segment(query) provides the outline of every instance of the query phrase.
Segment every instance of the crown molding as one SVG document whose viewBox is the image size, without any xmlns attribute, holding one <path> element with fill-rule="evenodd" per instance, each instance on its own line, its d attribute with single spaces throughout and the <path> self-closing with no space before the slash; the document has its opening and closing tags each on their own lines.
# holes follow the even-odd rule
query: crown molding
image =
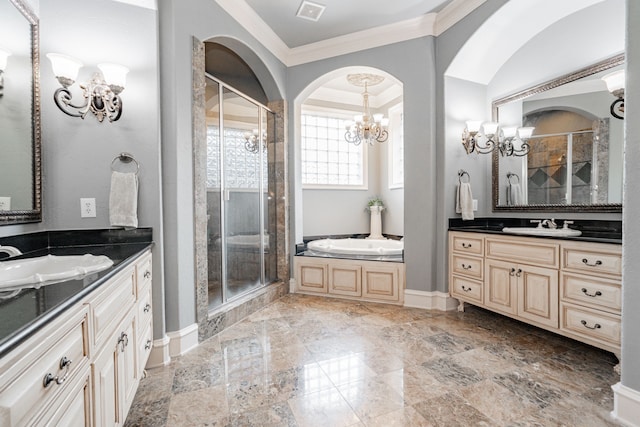
<svg viewBox="0 0 640 427">
<path fill-rule="evenodd" d="M 287 65 L 294 66 L 377 47 L 422 37 L 434 35 L 433 31 L 436 18 L 436 13 L 431 13 L 416 18 L 353 33 L 297 47 L 290 49 Z"/>
<path fill-rule="evenodd" d="M 436 36 L 439 36 L 484 3 L 487 1 L 485 0 L 454 0 L 440 11 L 437 15 L 434 31 Z"/>
<path fill-rule="evenodd" d="M 290 49 L 248 4 L 243 0 L 216 0 L 216 2 L 246 30 L 283 63 L 288 66 L 287 59 Z"/>
<path fill-rule="evenodd" d="M 289 48 L 249 5 L 243 0 L 215 0 L 218 4 L 255 38 L 285 65 L 289 67 L 360 51 L 427 36 L 436 36 L 445 31 L 487 0 L 455 0 L 438 13 L 431 13 L 415 18 L 353 33 L 293 48 Z"/>
</svg>

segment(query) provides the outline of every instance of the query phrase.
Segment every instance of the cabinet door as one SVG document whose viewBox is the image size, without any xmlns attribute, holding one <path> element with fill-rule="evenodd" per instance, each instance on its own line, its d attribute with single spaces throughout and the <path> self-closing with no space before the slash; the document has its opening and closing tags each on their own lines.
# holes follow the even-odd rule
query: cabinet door
<svg viewBox="0 0 640 427">
<path fill-rule="evenodd" d="M 365 266 L 363 269 L 363 297 L 371 299 L 397 301 L 399 300 L 399 286 L 400 280 L 398 267 L 394 266 L 389 267 L 383 266 Z"/>
<path fill-rule="evenodd" d="M 326 263 L 322 263 L 315 260 L 307 260 L 301 261 L 296 258 L 296 271 L 298 290 L 306 292 L 327 293 L 328 288 L 327 279 L 328 269 Z"/>
<path fill-rule="evenodd" d="M 341 265 L 329 265 L 329 293 L 338 295 L 361 296 L 361 289 L 362 273 L 360 265 L 339 264 Z"/>
<path fill-rule="evenodd" d="M 512 315 L 516 314 L 517 308 L 517 283 L 515 274 L 517 270 L 517 264 L 494 260 L 486 260 L 485 267 L 485 293 L 484 291 L 485 305 L 489 308 Z"/>
<path fill-rule="evenodd" d="M 516 274 L 518 286 L 518 316 L 537 323 L 556 328 L 559 326 L 558 305 L 559 292 L 558 289 L 558 270 L 530 266 L 528 265 L 518 265 Z"/>
<path fill-rule="evenodd" d="M 95 360 L 93 366 L 94 402 L 94 423 L 96 426 L 107 427 L 116 426 L 121 423 L 118 413 L 117 374 L 117 368 L 119 348 L 109 342 Z"/>
<path fill-rule="evenodd" d="M 137 351 L 135 329 L 135 322 L 131 318 L 123 327 L 119 337 L 118 354 L 118 392 L 121 411 L 120 412 L 122 423 L 125 420 L 136 391 L 139 381 L 137 360 L 136 355 Z"/>
</svg>

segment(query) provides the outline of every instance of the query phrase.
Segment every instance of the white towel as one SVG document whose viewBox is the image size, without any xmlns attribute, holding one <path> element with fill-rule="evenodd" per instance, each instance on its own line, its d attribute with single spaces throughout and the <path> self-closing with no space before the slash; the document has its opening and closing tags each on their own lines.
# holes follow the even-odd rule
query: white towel
<svg viewBox="0 0 640 427">
<path fill-rule="evenodd" d="M 473 207 L 473 198 L 470 183 L 459 183 L 457 187 L 456 196 L 456 213 L 461 213 L 463 220 L 474 220 Z"/>
<path fill-rule="evenodd" d="M 510 203 L 509 204 L 514 206 L 523 204 L 523 196 L 521 187 L 519 183 L 514 183 L 510 184 L 508 189 L 509 195 L 509 199 Z"/>
<path fill-rule="evenodd" d="M 109 214 L 111 226 L 116 226 L 128 228 L 135 228 L 138 226 L 137 209 L 138 185 L 137 175 L 134 173 L 124 173 L 113 171 L 111 179 L 111 186 L 109 204 Z"/>
</svg>

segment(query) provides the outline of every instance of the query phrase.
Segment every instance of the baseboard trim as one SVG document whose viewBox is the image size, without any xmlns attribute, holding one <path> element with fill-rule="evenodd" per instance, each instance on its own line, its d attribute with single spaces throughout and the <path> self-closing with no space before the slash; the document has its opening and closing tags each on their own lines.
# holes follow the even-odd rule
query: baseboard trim
<svg viewBox="0 0 640 427">
<path fill-rule="evenodd" d="M 448 293 L 436 291 L 421 291 L 408 289 L 404 289 L 404 307 L 420 308 L 429 310 L 448 311 L 456 310 L 459 302 L 455 299 L 450 297 Z"/>
<path fill-rule="evenodd" d="M 153 341 L 153 346 L 150 352 L 149 358 L 146 365 L 147 369 L 165 366 L 171 362 L 171 358 L 169 348 L 170 339 L 166 335 L 159 339 Z"/>
<path fill-rule="evenodd" d="M 170 340 L 169 345 L 169 353 L 171 358 L 183 355 L 190 350 L 198 346 L 198 324 L 194 323 L 180 330 L 166 333 Z"/>
<path fill-rule="evenodd" d="M 618 383 L 612 386 L 614 394 L 614 408 L 610 415 L 618 422 L 629 427 L 636 427 L 640 426 L 640 392 L 625 386 L 620 383 Z"/>
</svg>

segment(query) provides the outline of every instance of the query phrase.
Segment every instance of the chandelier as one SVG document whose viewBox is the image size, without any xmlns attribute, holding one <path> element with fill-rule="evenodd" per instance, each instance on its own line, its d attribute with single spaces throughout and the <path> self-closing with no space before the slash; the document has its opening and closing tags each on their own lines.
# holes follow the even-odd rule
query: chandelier
<svg viewBox="0 0 640 427">
<path fill-rule="evenodd" d="M 266 134 L 264 131 L 261 138 L 259 137 L 259 133 L 258 129 L 254 129 L 253 132 L 245 132 L 244 135 L 245 143 L 244 145 L 246 150 L 252 153 L 257 153 L 260 149 L 265 150 L 266 146 Z"/>
<path fill-rule="evenodd" d="M 354 116 L 354 121 L 346 124 L 345 140 L 357 146 L 364 142 L 372 146 L 375 142 L 381 143 L 388 139 L 387 125 L 388 127 L 388 118 L 384 118 L 383 114 L 370 114 L 368 87 L 381 83 L 385 78 L 378 75 L 363 73 L 359 74 L 349 74 L 346 79 L 352 84 L 356 86 L 364 87 L 363 98 L 363 114 Z"/>
</svg>

